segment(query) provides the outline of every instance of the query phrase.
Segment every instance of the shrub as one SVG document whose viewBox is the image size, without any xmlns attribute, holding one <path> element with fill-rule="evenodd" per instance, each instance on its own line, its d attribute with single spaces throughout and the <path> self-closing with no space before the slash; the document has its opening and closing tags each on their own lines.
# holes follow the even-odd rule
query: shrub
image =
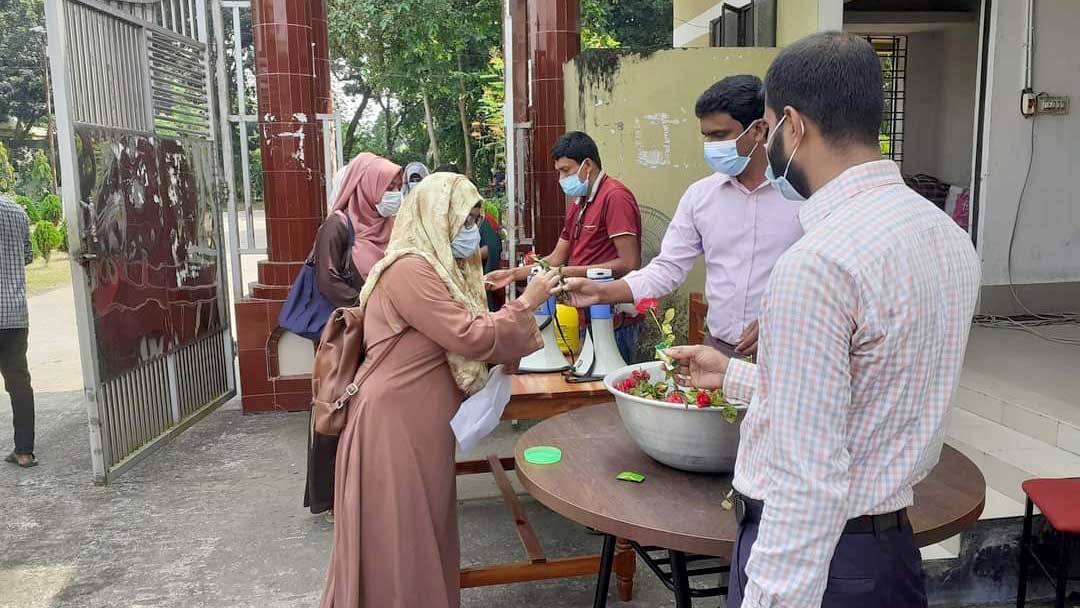
<svg viewBox="0 0 1080 608">
<path fill-rule="evenodd" d="M 59 197 L 54 194 L 48 194 L 41 202 L 39 209 L 41 220 L 49 222 L 55 226 L 62 222 L 63 218 L 63 214 L 62 205 Z"/>
<path fill-rule="evenodd" d="M 36 224 L 32 236 L 33 243 L 48 264 L 52 253 L 61 243 L 61 236 L 60 232 L 55 225 L 47 221 L 41 221 Z"/>
<path fill-rule="evenodd" d="M 14 198 L 15 202 L 21 206 L 27 214 L 31 226 L 41 220 L 38 206 L 31 198 L 21 195 L 16 195 Z"/>
<path fill-rule="evenodd" d="M 64 252 L 69 252 L 68 236 L 68 232 L 67 223 L 62 221 L 59 226 L 59 232 L 60 238 L 59 249 Z"/>
</svg>

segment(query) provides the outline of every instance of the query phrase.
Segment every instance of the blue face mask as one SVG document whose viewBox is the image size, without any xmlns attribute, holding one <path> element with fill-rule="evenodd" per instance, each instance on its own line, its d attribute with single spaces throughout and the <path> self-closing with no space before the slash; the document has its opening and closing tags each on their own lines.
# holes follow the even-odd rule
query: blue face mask
<svg viewBox="0 0 1080 608">
<path fill-rule="evenodd" d="M 579 175 L 580 167 L 578 173 L 564 177 L 560 179 L 560 185 L 566 195 L 570 197 L 584 197 L 588 192 L 589 186 L 588 179 L 582 180 Z"/>
<path fill-rule="evenodd" d="M 740 156 L 737 149 L 737 141 L 750 130 L 754 122 L 735 139 L 704 143 L 704 157 L 706 162 L 717 172 L 734 177 L 739 175 L 746 169 L 757 146 L 756 144 L 748 156 Z"/>
<path fill-rule="evenodd" d="M 455 237 L 451 243 L 451 248 L 453 256 L 457 259 L 466 259 L 476 254 L 480 247 L 481 237 L 479 227 L 475 226 L 463 228 Z"/>
<path fill-rule="evenodd" d="M 798 145 L 793 151 L 786 164 L 784 174 L 778 177 L 776 176 L 772 165 L 772 161 L 770 152 L 771 144 L 775 134 L 786 119 L 788 115 L 785 115 L 770 135 L 769 141 L 766 142 L 766 153 L 769 158 L 768 166 L 766 170 L 766 178 L 773 186 L 777 188 L 784 198 L 794 201 L 803 201 L 807 199 L 797 191 L 787 178 L 787 174 L 790 169 L 793 160 L 798 150 Z"/>
</svg>

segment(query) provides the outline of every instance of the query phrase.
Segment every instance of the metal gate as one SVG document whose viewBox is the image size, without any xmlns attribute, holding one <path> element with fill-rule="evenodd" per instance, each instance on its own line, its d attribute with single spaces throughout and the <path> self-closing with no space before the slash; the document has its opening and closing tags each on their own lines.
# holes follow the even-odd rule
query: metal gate
<svg viewBox="0 0 1080 608">
<path fill-rule="evenodd" d="M 53 75 L 64 199 L 73 263 L 74 288 L 95 482 L 104 483 L 236 393 L 225 271 L 221 205 L 223 187 L 216 141 L 207 43 L 209 39 L 205 0 L 46 0 L 50 63 Z"/>
</svg>

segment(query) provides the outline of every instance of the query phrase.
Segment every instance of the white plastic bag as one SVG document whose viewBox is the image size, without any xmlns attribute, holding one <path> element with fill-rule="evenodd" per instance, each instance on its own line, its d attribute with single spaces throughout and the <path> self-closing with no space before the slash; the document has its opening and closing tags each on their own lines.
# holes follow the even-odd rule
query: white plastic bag
<svg viewBox="0 0 1080 608">
<path fill-rule="evenodd" d="M 504 373 L 503 366 L 499 365 L 491 370 L 487 384 L 476 394 L 464 401 L 450 423 L 461 451 L 466 452 L 471 450 L 479 440 L 491 433 L 497 426 L 504 410 L 511 398 L 512 384 L 511 378 Z"/>
</svg>

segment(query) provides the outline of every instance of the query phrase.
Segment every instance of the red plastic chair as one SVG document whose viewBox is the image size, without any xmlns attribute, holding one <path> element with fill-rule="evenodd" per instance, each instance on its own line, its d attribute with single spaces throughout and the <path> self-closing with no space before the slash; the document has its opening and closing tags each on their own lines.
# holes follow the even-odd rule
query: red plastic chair
<svg viewBox="0 0 1080 608">
<path fill-rule="evenodd" d="M 1020 549 L 1017 608 L 1025 608 L 1028 572 L 1031 560 L 1055 583 L 1056 594 L 1055 608 L 1064 608 L 1069 578 L 1069 560 L 1070 550 L 1075 540 L 1080 537 L 1080 478 L 1060 479 L 1031 479 L 1023 482 L 1022 488 L 1027 496 Z M 1032 548 L 1031 537 L 1033 518 L 1033 508 L 1036 504 L 1048 523 L 1058 535 L 1058 552 L 1057 575 L 1051 575 L 1049 570 Z"/>
</svg>

